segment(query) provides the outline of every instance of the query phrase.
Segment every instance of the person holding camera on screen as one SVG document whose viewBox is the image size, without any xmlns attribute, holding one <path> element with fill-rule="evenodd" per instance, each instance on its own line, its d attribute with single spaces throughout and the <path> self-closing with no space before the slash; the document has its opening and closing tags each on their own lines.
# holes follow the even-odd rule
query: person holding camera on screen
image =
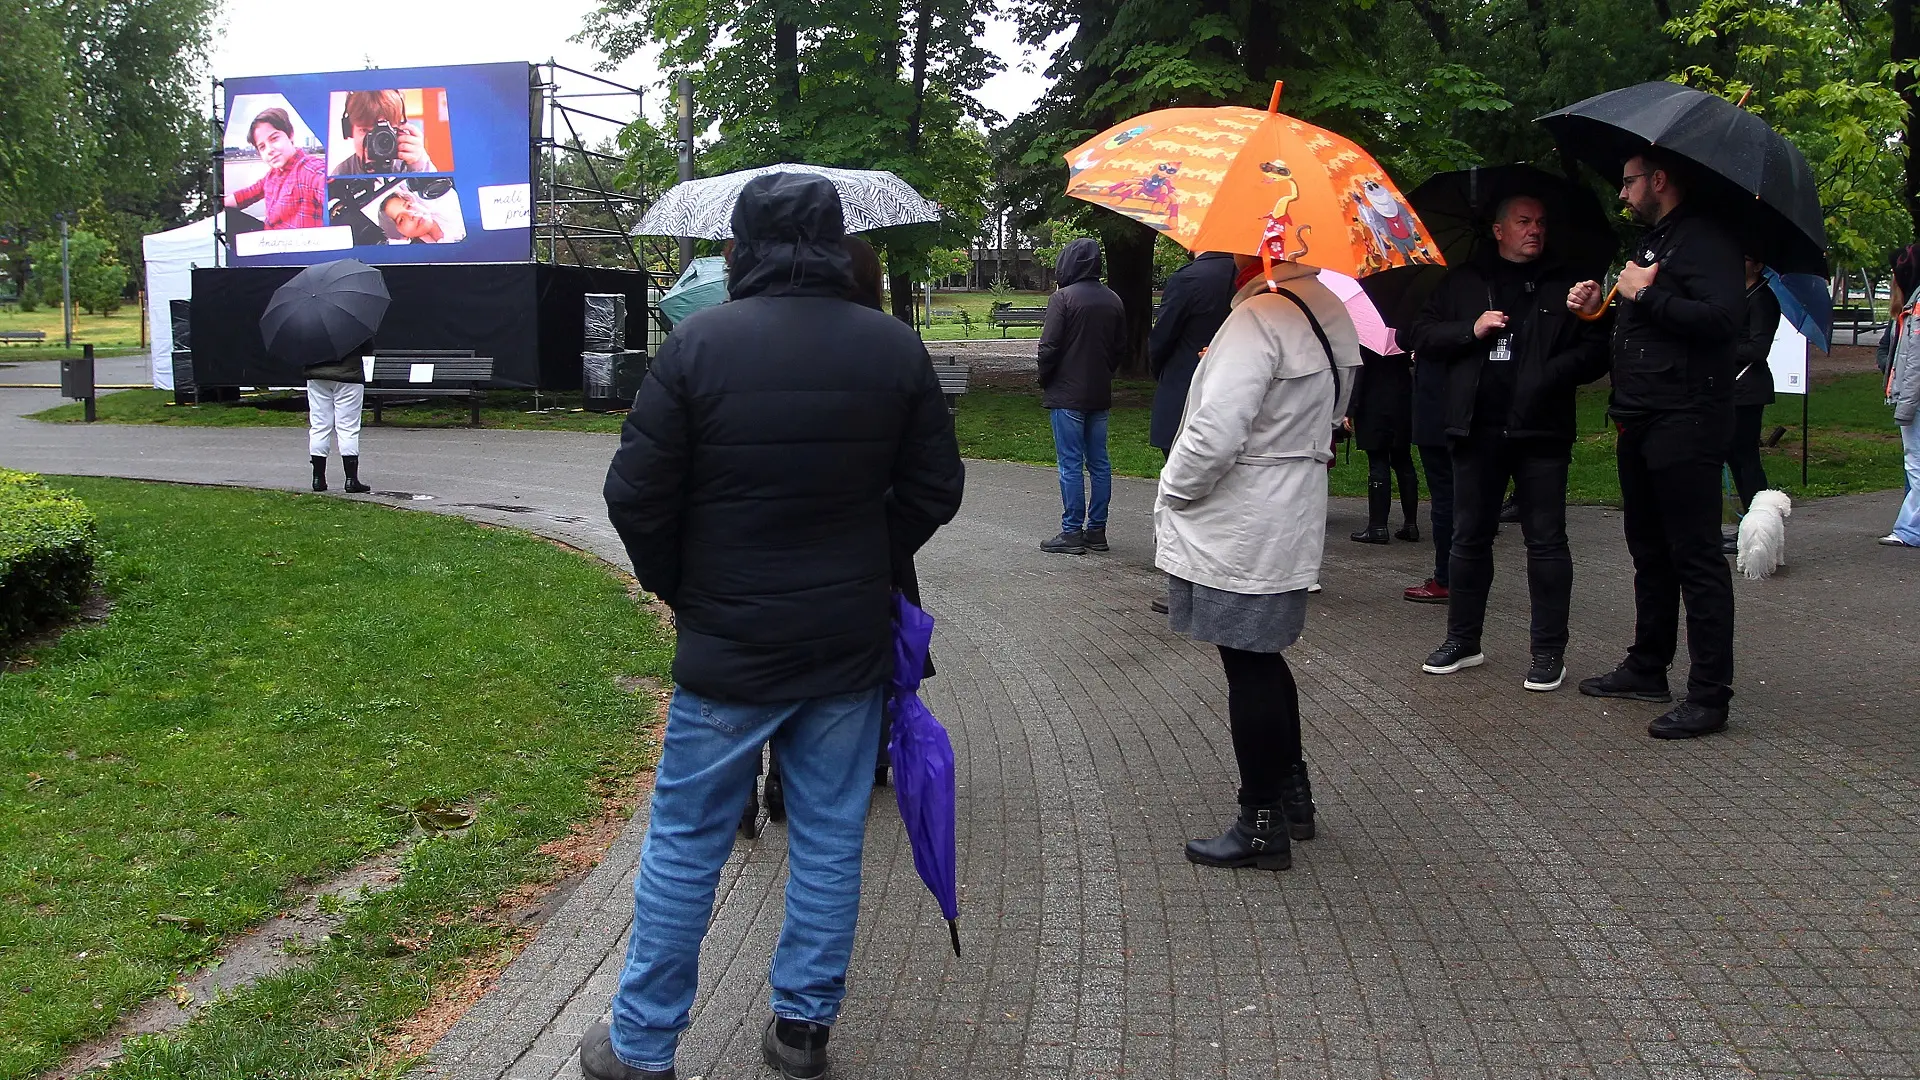
<svg viewBox="0 0 1920 1080">
<path fill-rule="evenodd" d="M 340 119 L 341 135 L 353 141 L 355 152 L 333 168 L 333 175 L 356 175 L 434 172 L 439 171 L 430 158 L 419 125 L 408 122 L 404 94 L 398 90 L 348 92 Z"/>
<path fill-rule="evenodd" d="M 323 163 L 294 144 L 294 127 L 286 110 L 275 106 L 257 114 L 249 127 L 249 140 L 270 171 L 254 184 L 226 194 L 223 204 L 229 209 L 240 209 L 265 200 L 264 227 L 269 230 L 316 228 L 326 224 L 326 181 Z"/>
</svg>

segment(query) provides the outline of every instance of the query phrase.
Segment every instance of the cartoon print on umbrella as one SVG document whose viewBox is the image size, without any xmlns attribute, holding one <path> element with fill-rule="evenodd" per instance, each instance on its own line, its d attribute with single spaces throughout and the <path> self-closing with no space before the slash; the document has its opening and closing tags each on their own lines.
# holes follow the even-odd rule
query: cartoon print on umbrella
<svg viewBox="0 0 1920 1080">
<path fill-rule="evenodd" d="M 1414 221 L 1413 217 L 1386 186 L 1373 179 L 1362 182 L 1360 193 L 1354 195 L 1360 220 L 1369 232 L 1377 251 L 1385 265 L 1408 264 L 1434 261 Z"/>
<path fill-rule="evenodd" d="M 1293 225 L 1289 206 L 1299 197 L 1299 187 L 1285 163 L 1278 159 L 1260 163 L 1260 168 L 1269 183 L 1280 185 L 1280 193 L 1273 207 L 1265 217 L 1266 225 L 1263 238 L 1261 255 L 1272 263 L 1300 259 L 1309 253 L 1307 238 L 1311 231 L 1311 225 L 1302 225 L 1296 235 L 1301 247 L 1291 253 L 1287 252 L 1287 232 Z"/>
<path fill-rule="evenodd" d="M 1159 162 L 1145 178 L 1113 182 L 1108 187 L 1108 193 L 1113 196 L 1124 206 L 1143 211 L 1159 220 L 1140 219 L 1146 224 L 1161 231 L 1169 231 L 1177 225 L 1179 213 L 1178 192 L 1174 185 L 1174 178 L 1178 175 L 1182 162 Z"/>
</svg>

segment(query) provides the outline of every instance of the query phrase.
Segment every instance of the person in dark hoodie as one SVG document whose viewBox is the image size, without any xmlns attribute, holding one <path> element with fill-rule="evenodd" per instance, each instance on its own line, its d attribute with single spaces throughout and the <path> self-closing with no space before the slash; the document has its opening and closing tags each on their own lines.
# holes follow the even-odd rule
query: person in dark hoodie
<svg viewBox="0 0 1920 1080">
<path fill-rule="evenodd" d="M 1228 316 L 1235 291 L 1236 263 L 1232 252 L 1204 252 L 1171 275 L 1163 286 L 1162 298 L 1148 342 L 1148 372 L 1156 381 L 1149 428 L 1149 444 L 1167 455 L 1177 438 L 1191 380 L 1200 362 L 1201 355 Z"/>
<path fill-rule="evenodd" d="M 1635 569 L 1636 629 L 1633 643 L 1615 671 L 1581 681 L 1580 691 L 1591 696 L 1662 702 L 1672 700 L 1667 673 L 1677 650 L 1680 606 L 1686 609 L 1691 663 L 1686 700 L 1649 724 L 1649 735 L 1663 739 L 1692 738 L 1726 728 L 1733 676 L 1734 597 L 1729 566 L 1722 552 L 1720 474 L 1733 423 L 1734 348 L 1742 320 L 1742 251 L 1731 235 L 1688 195 L 1683 160 L 1652 147 L 1626 161 L 1619 196 L 1649 229 L 1616 281 L 1612 308 L 1597 281 L 1583 281 L 1570 291 L 1565 304 L 1578 314 L 1612 324 L 1611 413 L 1619 431 L 1617 449 L 1625 538 Z"/>
<path fill-rule="evenodd" d="M 1566 531 L 1566 505 L 1577 387 L 1606 373 L 1607 355 L 1603 333 L 1567 310 L 1563 299 L 1574 281 L 1548 258 L 1545 204 L 1529 195 L 1513 195 L 1498 205 L 1493 226 L 1494 249 L 1451 271 L 1409 330 L 1409 341 L 1422 359 L 1446 364 L 1445 413 L 1454 481 L 1453 540 L 1449 563 L 1448 627 L 1445 641 L 1422 665 L 1427 674 L 1449 674 L 1482 664 L 1481 637 L 1494 570 L 1492 547 L 1509 479 L 1514 481 L 1526 550 L 1531 608 L 1530 663 L 1522 685 L 1530 691 L 1555 691 L 1564 680 L 1573 566 Z"/>
<path fill-rule="evenodd" d="M 788 1080 L 826 1076 L 828 1038 L 842 1001 L 859 904 L 861 856 L 892 649 L 892 591 L 898 553 L 912 554 L 959 510 L 964 474 L 950 417 L 924 346 L 906 324 L 855 302 L 840 199 L 831 182 L 817 176 L 776 173 L 749 181 L 734 207 L 730 302 L 694 313 L 674 328 L 642 383 L 604 484 L 608 511 L 642 585 L 672 607 L 675 618 L 674 688 L 634 890 L 635 918 L 610 1024 L 594 1025 L 580 1040 L 582 1072 L 595 1080 L 669 1080 L 695 994 L 700 947 L 762 745 L 771 741 L 779 754 L 789 817 L 788 911 L 771 965 L 772 1012 L 761 1043 L 766 1064 Z"/>
<path fill-rule="evenodd" d="M 1042 405 L 1050 411 L 1063 504 L 1061 533 L 1041 544 L 1043 552 L 1071 554 L 1109 550 L 1106 533 L 1111 486 L 1108 431 L 1113 376 L 1126 352 L 1125 310 L 1119 297 L 1099 281 L 1102 271 L 1100 243 L 1088 237 L 1067 243 L 1056 261 L 1056 292 L 1050 297 L 1038 351 L 1038 381 L 1043 390 Z M 1087 490 L 1086 474 L 1091 475 L 1091 498 Z"/>
</svg>

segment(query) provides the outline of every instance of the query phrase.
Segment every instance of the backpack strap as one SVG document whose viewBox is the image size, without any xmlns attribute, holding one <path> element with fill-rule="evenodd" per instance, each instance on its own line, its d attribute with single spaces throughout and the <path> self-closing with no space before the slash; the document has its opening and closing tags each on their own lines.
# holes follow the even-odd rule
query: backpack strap
<svg viewBox="0 0 1920 1080">
<path fill-rule="evenodd" d="M 1340 378 L 1330 341 L 1319 320 L 1306 302 L 1292 291 L 1276 286 L 1272 290 L 1293 302 L 1306 317 L 1314 334 L 1325 351 L 1334 383 L 1336 409 L 1341 391 Z"/>
</svg>

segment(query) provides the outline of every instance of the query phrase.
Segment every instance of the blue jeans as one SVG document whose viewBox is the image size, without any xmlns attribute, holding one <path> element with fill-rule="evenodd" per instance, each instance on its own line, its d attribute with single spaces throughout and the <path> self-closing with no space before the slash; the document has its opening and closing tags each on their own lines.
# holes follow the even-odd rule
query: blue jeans
<svg viewBox="0 0 1920 1080">
<path fill-rule="evenodd" d="M 788 814 L 789 876 L 785 900 L 785 921 L 771 962 L 772 1012 L 781 1017 L 831 1025 L 838 1016 L 855 934 L 865 827 L 883 710 L 883 687 L 846 695 L 766 705 L 721 702 L 675 687 L 635 887 L 635 915 L 624 972 L 612 1004 L 612 1039 L 615 1055 L 631 1066 L 660 1072 L 673 1066 L 679 1034 L 687 1027 L 697 984 L 699 951 L 711 918 L 720 872 L 730 852 L 763 745 L 771 741 L 780 760 Z"/>
<path fill-rule="evenodd" d="M 1111 465 L 1108 453 L 1108 430 L 1110 413 L 1106 411 L 1084 412 L 1066 409 L 1051 409 L 1050 419 L 1056 452 L 1063 504 L 1062 533 L 1086 530 L 1104 530 L 1107 523 L 1111 491 Z M 1083 473 L 1091 473 L 1091 502 L 1087 497 Z"/>
<path fill-rule="evenodd" d="M 1898 425 L 1903 443 L 1905 476 L 1907 481 L 1907 490 L 1891 532 L 1909 545 L 1920 546 L 1920 418 L 1912 422 Z"/>
</svg>

